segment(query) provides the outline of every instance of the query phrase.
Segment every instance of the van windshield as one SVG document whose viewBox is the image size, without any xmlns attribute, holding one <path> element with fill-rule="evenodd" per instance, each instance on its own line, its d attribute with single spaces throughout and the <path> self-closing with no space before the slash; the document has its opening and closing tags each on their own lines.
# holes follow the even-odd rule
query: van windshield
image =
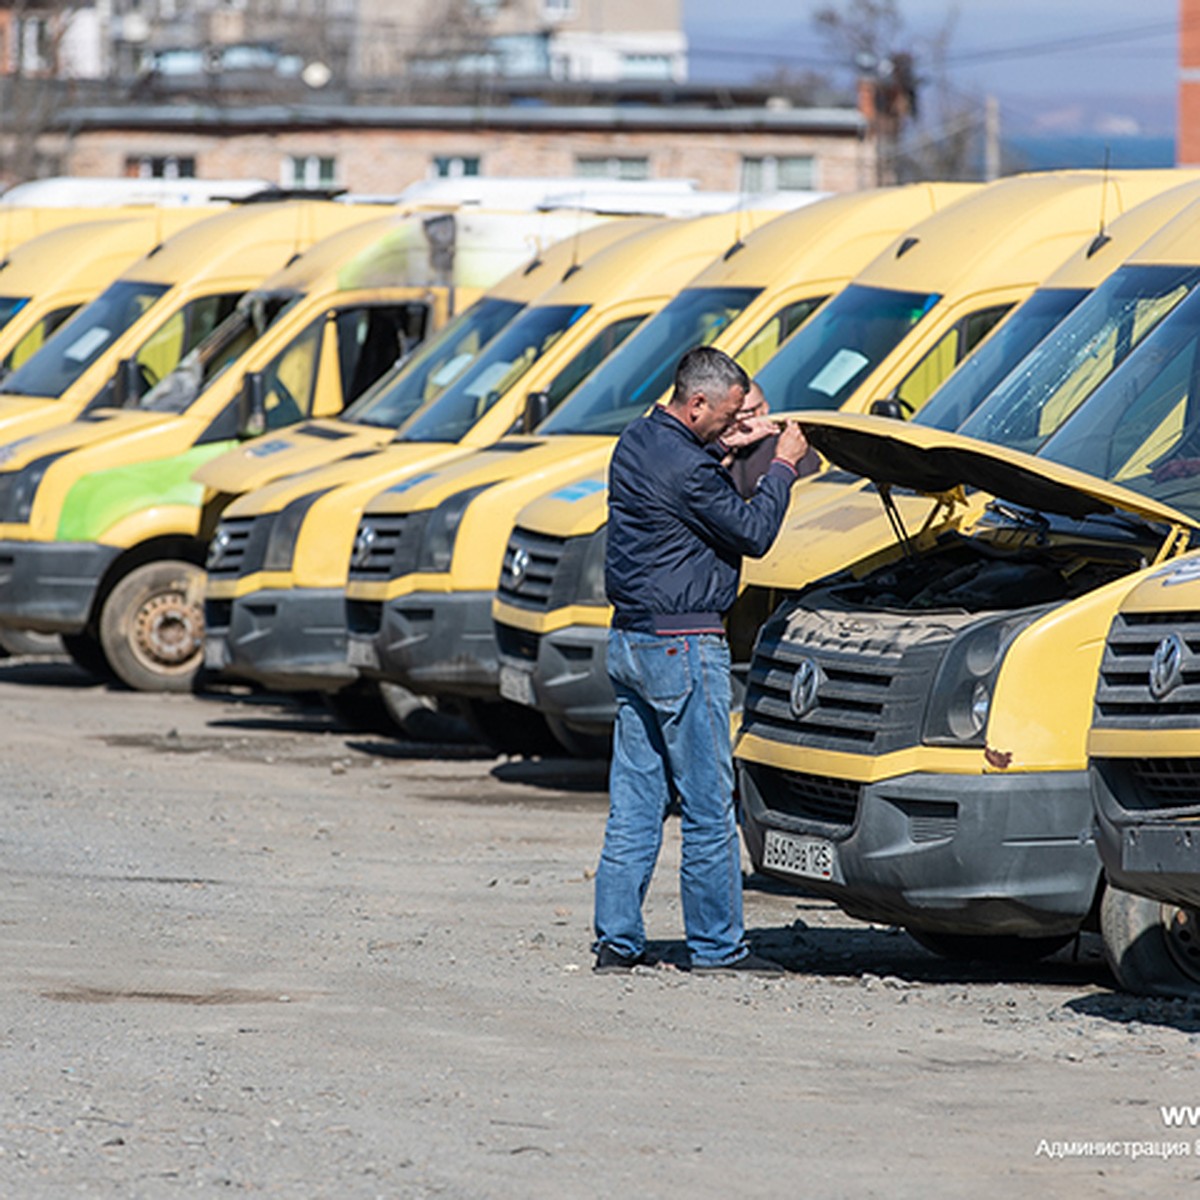
<svg viewBox="0 0 1200 1200">
<path fill-rule="evenodd" d="M 958 429 L 962 434 L 1033 454 L 1120 365 L 1155 327 L 1200 283 L 1200 267 L 1136 266 L 1119 269 L 1072 312 L 1051 337 L 1044 340 L 1002 380 L 985 402 Z"/>
<path fill-rule="evenodd" d="M 588 310 L 588 305 L 537 305 L 529 308 L 507 327 L 485 350 L 433 403 L 410 419 L 398 432 L 397 441 L 456 443 L 506 393 L 515 386 L 528 371 Z"/>
<path fill-rule="evenodd" d="M 914 423 L 948 431 L 957 430 L 989 396 L 1001 382 L 1089 293 L 1084 289 L 1044 289 L 1036 292 L 1023 303 L 971 354 L 958 366 L 913 418 Z"/>
<path fill-rule="evenodd" d="M 387 428 L 397 428 L 424 404 L 438 395 L 471 365 L 484 347 L 526 307 L 521 302 L 484 297 L 471 306 L 417 352 L 388 373 L 344 411 L 341 420 Z"/>
<path fill-rule="evenodd" d="M 4 327 L 28 302 L 28 297 L 2 296 L 0 300 L 0 328 Z"/>
<path fill-rule="evenodd" d="M 120 281 L 113 285 L 78 312 L 48 340 L 42 348 L 0 384 L 0 392 L 46 398 L 58 398 L 122 335 L 144 316 L 169 289 L 168 285 Z"/>
<path fill-rule="evenodd" d="M 291 292 L 258 292 L 243 298 L 237 309 L 182 359 L 179 365 L 137 400 L 135 406 L 141 410 L 178 414 L 184 412 L 225 370 L 239 359 L 287 309 L 291 308 L 302 299 L 302 294 Z"/>
<path fill-rule="evenodd" d="M 630 421 L 646 412 L 670 387 L 676 366 L 683 352 L 696 345 L 709 344 L 758 296 L 760 288 L 697 288 L 683 291 L 631 337 L 565 400 L 559 409 L 537 428 L 538 435 L 619 434 Z"/>
<path fill-rule="evenodd" d="M 1041 449 L 1040 456 L 1116 483 L 1171 506 L 1200 523 L 1200 292 L 1193 292 L 1091 396 Z"/>
<path fill-rule="evenodd" d="M 762 369 L 757 378 L 774 412 L 839 409 L 914 327 L 934 308 L 941 296 L 851 284 L 817 311 Z"/>
</svg>

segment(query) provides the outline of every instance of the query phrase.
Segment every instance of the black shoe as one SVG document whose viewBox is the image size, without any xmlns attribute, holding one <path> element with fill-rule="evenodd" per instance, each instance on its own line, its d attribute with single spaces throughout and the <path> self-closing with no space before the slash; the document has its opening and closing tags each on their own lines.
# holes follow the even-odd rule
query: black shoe
<svg viewBox="0 0 1200 1200">
<path fill-rule="evenodd" d="M 768 978 L 783 978 L 787 973 L 785 968 L 775 961 L 761 957 L 752 953 L 748 953 L 741 958 L 730 963 L 718 965 L 696 965 L 691 968 L 692 974 L 705 975 L 738 975 Z"/>
<path fill-rule="evenodd" d="M 630 973 L 634 967 L 645 963 L 645 958 L 644 954 L 634 955 L 626 955 L 603 943 L 598 950 L 592 972 L 600 974 L 619 973 Z"/>
</svg>

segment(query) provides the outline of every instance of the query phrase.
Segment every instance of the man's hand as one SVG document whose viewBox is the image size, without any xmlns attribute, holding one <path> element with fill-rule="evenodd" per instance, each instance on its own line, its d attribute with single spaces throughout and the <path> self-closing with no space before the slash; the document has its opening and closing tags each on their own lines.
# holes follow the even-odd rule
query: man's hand
<svg viewBox="0 0 1200 1200">
<path fill-rule="evenodd" d="M 809 450 L 809 444 L 807 438 L 799 425 L 795 422 L 788 420 L 782 426 L 776 449 L 775 456 L 796 466 Z"/>
<path fill-rule="evenodd" d="M 764 417 L 756 417 L 740 418 L 730 425 L 720 438 L 721 445 L 728 450 L 737 450 L 752 445 L 776 433 L 779 429 L 775 423 Z"/>
</svg>

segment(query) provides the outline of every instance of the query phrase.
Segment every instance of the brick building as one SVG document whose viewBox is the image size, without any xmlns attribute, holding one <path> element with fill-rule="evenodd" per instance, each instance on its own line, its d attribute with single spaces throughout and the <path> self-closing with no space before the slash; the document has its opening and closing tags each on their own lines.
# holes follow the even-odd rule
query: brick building
<svg viewBox="0 0 1200 1200">
<path fill-rule="evenodd" d="M 76 175 L 167 174 L 213 178 L 252 177 L 276 178 L 285 186 L 341 186 L 360 193 L 391 194 L 418 179 L 451 175 L 603 177 L 634 179 L 689 178 L 705 189 L 759 191 L 802 187 L 837 192 L 868 185 L 875 180 L 874 145 L 857 110 L 792 108 L 773 103 L 725 108 L 678 105 L 523 105 L 423 107 L 269 105 L 222 108 L 187 105 L 96 107 L 66 111 L 43 141 L 44 154 L 58 163 L 59 173 Z"/>
</svg>

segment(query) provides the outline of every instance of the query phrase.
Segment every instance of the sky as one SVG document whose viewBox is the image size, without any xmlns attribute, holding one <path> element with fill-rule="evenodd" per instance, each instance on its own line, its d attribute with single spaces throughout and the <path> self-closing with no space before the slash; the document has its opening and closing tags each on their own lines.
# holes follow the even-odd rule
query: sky
<svg viewBox="0 0 1200 1200">
<path fill-rule="evenodd" d="M 1133 136 L 1169 136 L 1174 133 L 1179 0 L 956 0 L 898 0 L 919 61 L 921 49 L 956 10 L 947 61 L 947 80 L 954 94 L 964 97 L 997 96 L 1005 129 L 1019 134 Z M 700 80 L 748 80 L 782 66 L 816 68 L 826 56 L 825 46 L 812 27 L 811 15 L 825 0 L 683 0 L 685 26 L 690 42 L 692 78 Z M 731 27 L 731 12 L 736 12 L 736 28 Z"/>
</svg>

